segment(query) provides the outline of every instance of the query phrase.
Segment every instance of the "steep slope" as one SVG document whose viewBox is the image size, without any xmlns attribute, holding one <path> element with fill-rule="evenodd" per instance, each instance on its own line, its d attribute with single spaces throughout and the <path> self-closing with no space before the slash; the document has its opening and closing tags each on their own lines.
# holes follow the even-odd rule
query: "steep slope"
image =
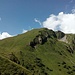
<svg viewBox="0 0 75 75">
<path fill-rule="evenodd" d="M 0 75 L 31 75 L 29 70 L 28 70 L 20 65 L 17 64 L 6 58 L 2 56 L 0 56 Z"/>
<path fill-rule="evenodd" d="M 36 29 L 26 32 L 28 33 L 18 35 L 14 37 L 8 38 L 0 41 L 0 66 L 6 64 L 3 68 L 2 66 L 0 70 L 1 71 L 1 75 L 7 75 L 3 72 L 7 72 L 8 70 L 9 75 L 16 75 L 16 73 L 19 75 L 30 75 L 28 74 L 33 75 L 75 75 L 75 46 L 74 47 L 75 41 L 74 37 L 75 35 L 71 34 L 65 34 L 62 32 L 61 31 L 55 32 L 53 30 L 49 30 L 46 28 L 42 28 L 40 29 Z M 58 40 L 61 39 L 66 35 L 66 39 L 68 42 L 68 43 L 61 41 Z M 11 65 L 13 64 L 16 68 L 16 72 L 13 66 L 12 69 L 14 71 L 10 71 L 11 66 L 7 65 L 9 64 Z M 17 72 L 18 69 L 20 73 Z M 7 69 L 5 68 L 8 67 Z M 20 72 L 23 71 L 22 73 Z"/>
</svg>

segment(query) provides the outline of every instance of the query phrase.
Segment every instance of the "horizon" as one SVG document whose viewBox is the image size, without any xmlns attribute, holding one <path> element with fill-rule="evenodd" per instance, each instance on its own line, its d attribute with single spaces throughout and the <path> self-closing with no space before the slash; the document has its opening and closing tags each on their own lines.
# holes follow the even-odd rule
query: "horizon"
<svg viewBox="0 0 75 75">
<path fill-rule="evenodd" d="M 28 30 L 32 30 L 32 29 L 45 27 L 49 29 L 51 29 L 55 31 L 55 30 L 59 30 L 65 33 L 73 33 L 74 35 L 75 31 L 75 25 L 74 27 L 75 23 L 75 3 L 74 5 L 75 1 L 73 0 L 65 0 L 67 1 L 63 0 L 64 1 L 56 0 L 38 0 L 40 1 L 36 0 L 31 1 L 33 0 L 0 0 L 0 39 L 6 38 L 11 36 L 27 32 Z"/>
</svg>

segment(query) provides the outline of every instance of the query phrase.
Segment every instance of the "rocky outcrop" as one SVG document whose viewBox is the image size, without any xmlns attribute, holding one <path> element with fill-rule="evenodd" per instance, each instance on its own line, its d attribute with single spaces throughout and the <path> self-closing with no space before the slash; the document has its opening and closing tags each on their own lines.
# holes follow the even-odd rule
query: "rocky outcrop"
<svg viewBox="0 0 75 75">
<path fill-rule="evenodd" d="M 47 40 L 44 36 L 44 38 L 40 35 L 36 36 L 29 44 L 31 47 L 36 48 L 34 47 L 38 44 L 42 44 L 46 42 Z"/>
<path fill-rule="evenodd" d="M 31 47 L 36 48 L 34 47 L 38 44 L 43 44 L 48 41 L 46 40 L 49 38 L 56 38 L 56 35 L 54 31 L 53 30 L 49 30 L 46 28 L 43 30 L 39 31 L 39 33 L 29 44 Z"/>
<path fill-rule="evenodd" d="M 57 40 L 58 39 L 60 39 L 64 37 L 66 35 L 64 33 L 60 31 L 56 31 Z"/>
<path fill-rule="evenodd" d="M 59 39 L 59 41 L 62 41 L 68 43 L 66 34 L 63 38 Z"/>
</svg>

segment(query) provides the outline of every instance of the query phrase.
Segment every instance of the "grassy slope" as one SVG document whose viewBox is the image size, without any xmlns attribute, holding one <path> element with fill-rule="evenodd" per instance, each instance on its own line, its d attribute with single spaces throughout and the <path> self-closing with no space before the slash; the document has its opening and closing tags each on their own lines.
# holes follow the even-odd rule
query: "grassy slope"
<svg viewBox="0 0 75 75">
<path fill-rule="evenodd" d="M 17 64 L 2 56 L 0 56 L 0 75 L 31 75 L 29 70 L 28 70 L 20 65 Z"/>
<path fill-rule="evenodd" d="M 8 65 L 10 61 L 10 65 L 14 64 L 17 67 L 19 67 L 20 72 L 22 68 L 21 65 L 22 65 L 24 69 L 23 70 L 26 68 L 30 71 L 25 70 L 25 72 L 29 72 L 32 75 L 32 74 L 36 75 L 40 75 L 38 74 L 43 75 L 69 75 L 69 73 L 73 75 L 75 75 L 75 70 L 74 66 L 75 62 L 75 53 L 72 54 L 68 52 L 67 47 L 69 45 L 63 42 L 59 41 L 58 42 L 56 38 L 49 38 L 46 43 L 45 43 L 42 45 L 38 44 L 36 47 L 36 49 L 33 48 L 29 46 L 29 42 L 33 40 L 33 38 L 36 38 L 34 37 L 40 33 L 38 32 L 44 29 L 35 29 L 33 30 L 28 32 L 24 34 L 19 35 L 14 37 L 5 39 L 0 41 L 0 54 L 2 57 L 0 57 L 0 62 L 1 60 L 0 65 L 1 65 L 5 64 L 6 61 L 9 61 L 6 64 L 7 65 Z M 12 53 L 17 57 L 20 62 L 20 64 L 15 63 L 10 60 L 7 59 L 9 58 L 11 53 Z M 9 71 L 10 66 L 9 65 L 7 71 L 13 75 L 11 71 Z M 4 68 L 0 68 L 3 69 L 4 71 Z M 3 56 L 5 58 L 2 58 Z M 13 69 L 14 71 L 14 68 Z"/>
</svg>

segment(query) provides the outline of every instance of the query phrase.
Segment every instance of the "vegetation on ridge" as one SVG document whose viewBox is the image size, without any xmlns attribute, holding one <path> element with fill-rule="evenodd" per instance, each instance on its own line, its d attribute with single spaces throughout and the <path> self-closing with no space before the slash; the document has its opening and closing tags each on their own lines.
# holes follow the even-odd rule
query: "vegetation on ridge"
<svg viewBox="0 0 75 75">
<path fill-rule="evenodd" d="M 5 39 L 0 41 L 0 75 L 75 75 L 75 45 L 74 47 L 75 41 L 75 35 L 73 34 L 64 34 L 63 32 L 59 31 L 55 32 L 52 30 L 50 30 L 46 28 L 42 28 L 40 29 L 34 29 L 30 31 L 26 32 L 28 33 L 21 34 L 17 36 Z M 66 38 L 69 43 L 68 43 L 61 41 L 57 40 L 62 38 L 66 35 L 67 36 Z"/>
</svg>

